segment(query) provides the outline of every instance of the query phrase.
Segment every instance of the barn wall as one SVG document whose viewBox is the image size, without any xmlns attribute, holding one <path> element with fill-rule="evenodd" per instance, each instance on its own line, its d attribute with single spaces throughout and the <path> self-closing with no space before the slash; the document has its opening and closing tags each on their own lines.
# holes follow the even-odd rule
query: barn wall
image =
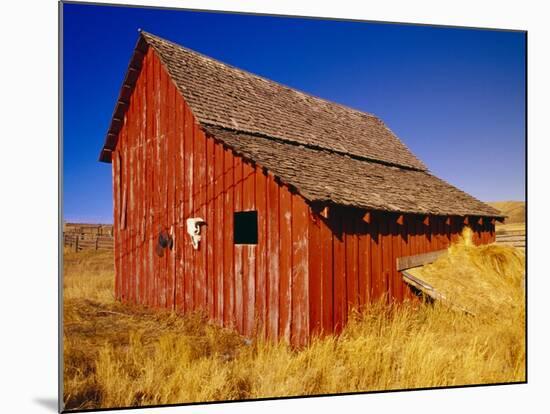
<svg viewBox="0 0 550 414">
<path fill-rule="evenodd" d="M 388 302 L 399 302 L 416 297 L 396 269 L 396 258 L 425 253 L 446 248 L 457 239 L 465 225 L 464 218 L 431 216 L 426 221 L 426 216 L 404 215 L 398 221 L 399 215 L 372 212 L 369 218 L 364 219 L 365 212 L 357 209 L 331 207 L 327 218 L 319 214 L 310 213 L 309 229 L 311 249 L 309 259 L 310 274 L 309 281 L 310 334 L 315 335 L 341 331 L 351 311 L 361 309 L 385 295 Z M 493 242 L 495 238 L 494 225 L 486 221 L 470 220 L 467 225 L 474 231 L 474 243 L 479 244 Z"/>
<path fill-rule="evenodd" d="M 363 219 L 364 211 L 334 208 L 327 219 L 313 213 L 302 197 L 292 192 L 260 167 L 245 161 L 215 139 L 204 134 L 154 52 L 150 49 L 146 52 L 112 157 L 113 179 L 115 257 L 115 293 L 118 300 L 174 310 L 182 313 L 200 310 L 222 325 L 235 328 L 245 335 L 262 334 L 273 340 L 284 339 L 296 345 L 304 345 L 312 333 L 341 331 L 352 308 L 360 308 L 387 293 L 391 302 L 413 297 L 395 269 L 395 258 L 444 248 L 456 238 L 464 225 L 463 221 L 433 218 L 427 225 L 417 216 L 405 216 L 402 224 L 397 223 L 395 215 L 373 214 L 369 223 Z M 258 213 L 258 245 L 233 245 L 233 212 L 255 209 Z M 186 230 L 186 220 L 190 217 L 202 217 L 208 224 L 201 229 L 202 239 L 199 250 L 194 250 Z M 475 229 L 475 243 L 486 243 L 494 240 L 494 225 L 470 223 Z M 174 249 L 164 249 L 160 257 L 157 251 L 158 234 L 163 230 L 173 233 Z"/>
<path fill-rule="evenodd" d="M 295 344 L 304 344 L 308 335 L 308 286 L 309 268 L 308 207 L 301 197 L 292 193 L 259 167 L 245 161 L 211 137 L 206 137 L 153 51 L 149 49 L 145 55 L 113 156 L 113 177 L 115 240 L 116 298 L 122 301 L 172 309 L 179 312 L 204 311 L 210 318 L 249 336 L 257 332 L 276 340 L 283 338 Z M 255 210 L 258 214 L 258 245 L 233 245 L 233 212 Z M 202 217 L 208 224 L 201 229 L 202 238 L 199 250 L 194 250 L 186 230 L 186 220 L 190 217 Z M 164 249 L 162 258 L 156 252 L 158 236 L 161 229 L 173 233 L 174 245 L 172 250 Z"/>
</svg>

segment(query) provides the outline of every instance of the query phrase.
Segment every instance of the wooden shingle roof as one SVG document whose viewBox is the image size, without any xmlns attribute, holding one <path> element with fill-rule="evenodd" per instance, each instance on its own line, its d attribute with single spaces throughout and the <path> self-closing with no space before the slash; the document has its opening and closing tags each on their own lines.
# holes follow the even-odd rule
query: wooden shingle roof
<svg viewBox="0 0 550 414">
<path fill-rule="evenodd" d="M 225 64 L 148 33 L 141 32 L 133 61 L 142 56 L 147 47 L 152 47 L 201 126 L 208 134 L 230 146 L 237 152 L 271 171 L 285 183 L 292 186 L 308 201 L 333 203 L 377 210 L 442 215 L 470 215 L 502 217 L 500 212 L 429 173 L 426 167 L 382 121 L 375 116 L 309 95 Z M 110 152 L 116 144 L 118 124 L 112 122 L 100 160 L 110 161 Z M 125 108 L 118 105 L 112 119 L 121 119 Z M 126 77 L 137 78 L 131 71 L 132 63 Z"/>
</svg>

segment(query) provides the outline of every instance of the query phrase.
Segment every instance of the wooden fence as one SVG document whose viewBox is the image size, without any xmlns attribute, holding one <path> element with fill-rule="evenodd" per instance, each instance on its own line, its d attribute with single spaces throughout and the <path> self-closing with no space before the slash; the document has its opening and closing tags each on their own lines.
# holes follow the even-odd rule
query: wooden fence
<svg viewBox="0 0 550 414">
<path fill-rule="evenodd" d="M 523 249 L 525 249 L 526 241 L 526 235 L 525 230 L 496 230 L 496 243 L 498 244 L 507 245 Z"/>
<path fill-rule="evenodd" d="M 79 251 L 91 249 L 95 250 L 106 249 L 114 249 L 114 240 L 112 234 L 112 225 L 73 223 L 65 223 L 63 236 L 64 238 L 64 246 L 68 247 L 73 251 Z"/>
<path fill-rule="evenodd" d="M 109 236 L 113 235 L 113 224 L 98 224 L 76 223 L 64 223 L 63 229 L 63 233 L 92 235 Z"/>
</svg>

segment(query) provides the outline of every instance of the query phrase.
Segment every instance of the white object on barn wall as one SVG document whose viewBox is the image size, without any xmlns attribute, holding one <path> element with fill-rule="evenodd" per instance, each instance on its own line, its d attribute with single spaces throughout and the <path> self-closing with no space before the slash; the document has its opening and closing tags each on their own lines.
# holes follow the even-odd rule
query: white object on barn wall
<svg viewBox="0 0 550 414">
<path fill-rule="evenodd" d="M 202 224 L 206 224 L 205 220 L 201 218 L 189 218 L 186 220 L 187 226 L 187 231 L 191 238 L 194 250 L 198 250 L 200 241 L 201 240 L 200 229 Z"/>
</svg>

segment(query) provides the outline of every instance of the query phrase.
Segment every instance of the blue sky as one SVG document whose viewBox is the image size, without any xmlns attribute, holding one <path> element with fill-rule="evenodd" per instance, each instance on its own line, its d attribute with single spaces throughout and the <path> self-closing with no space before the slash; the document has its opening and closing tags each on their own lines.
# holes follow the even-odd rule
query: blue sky
<svg viewBox="0 0 550 414">
<path fill-rule="evenodd" d="M 140 28 L 223 61 L 314 95 L 378 115 L 435 174 L 483 201 L 524 200 L 525 193 L 525 34 L 514 32 L 323 20 L 73 4 L 63 4 L 63 125 L 64 133 L 63 198 L 64 218 L 69 221 L 112 222 L 111 165 L 98 162 L 98 157 L 126 69 Z"/>
</svg>

